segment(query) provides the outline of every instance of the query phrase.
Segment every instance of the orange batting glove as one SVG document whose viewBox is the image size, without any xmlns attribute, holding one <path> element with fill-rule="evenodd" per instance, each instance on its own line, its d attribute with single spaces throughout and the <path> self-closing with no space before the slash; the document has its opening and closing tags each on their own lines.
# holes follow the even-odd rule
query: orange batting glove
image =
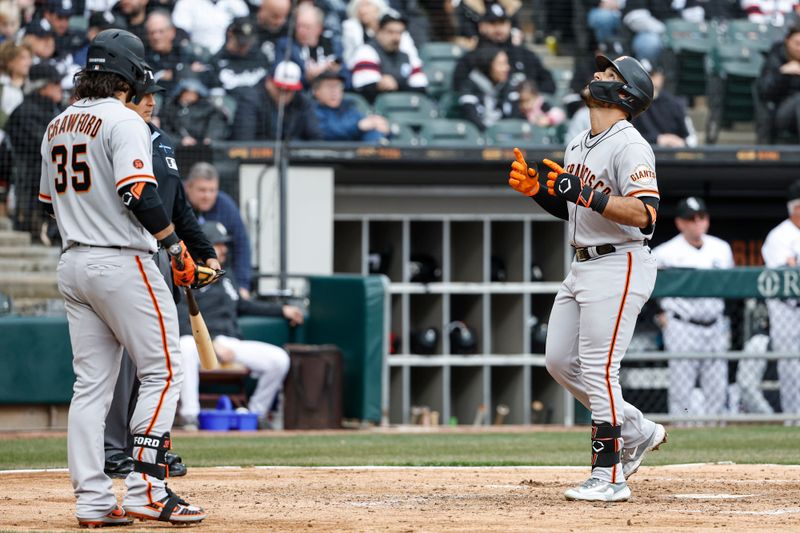
<svg viewBox="0 0 800 533">
<path fill-rule="evenodd" d="M 167 250 L 170 256 L 174 285 L 181 286 L 190 286 L 195 282 L 197 275 L 197 267 L 193 259 L 189 253 L 183 241 L 179 241 L 179 243 L 173 245 Z"/>
<path fill-rule="evenodd" d="M 516 159 L 511 165 L 512 170 L 510 170 L 508 184 L 515 190 L 526 196 L 534 196 L 539 192 L 540 186 L 538 179 L 538 173 L 536 168 L 529 168 L 521 152 L 518 148 L 514 148 Z"/>
<path fill-rule="evenodd" d="M 557 196 L 555 189 L 555 182 L 559 175 L 566 172 L 563 167 L 549 159 L 544 159 L 543 163 L 552 170 L 547 174 L 547 182 L 546 182 L 548 194 L 552 196 Z"/>
</svg>

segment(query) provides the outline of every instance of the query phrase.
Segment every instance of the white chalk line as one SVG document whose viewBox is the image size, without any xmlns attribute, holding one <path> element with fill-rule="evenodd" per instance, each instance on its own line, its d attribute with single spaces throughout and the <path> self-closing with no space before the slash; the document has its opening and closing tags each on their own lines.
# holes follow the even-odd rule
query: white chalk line
<svg viewBox="0 0 800 533">
<path fill-rule="evenodd" d="M 721 494 L 699 493 L 689 493 L 687 494 L 677 494 L 672 496 L 673 498 L 680 499 L 710 500 L 744 499 L 756 496 L 756 494 L 748 494 L 738 495 L 722 493 Z"/>
</svg>

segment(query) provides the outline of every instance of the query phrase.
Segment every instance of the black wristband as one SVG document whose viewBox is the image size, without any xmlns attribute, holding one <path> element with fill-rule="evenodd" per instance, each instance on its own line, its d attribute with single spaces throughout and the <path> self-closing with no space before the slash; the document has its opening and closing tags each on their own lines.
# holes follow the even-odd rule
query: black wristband
<svg viewBox="0 0 800 533">
<path fill-rule="evenodd" d="M 584 186 L 579 195 L 576 204 L 591 208 L 591 209 L 600 214 L 602 214 L 608 204 L 609 196 L 604 193 L 594 189 L 588 186 Z"/>
<path fill-rule="evenodd" d="M 174 230 L 172 233 L 160 241 L 162 247 L 168 250 L 171 246 L 180 242 L 180 240 Z"/>
</svg>

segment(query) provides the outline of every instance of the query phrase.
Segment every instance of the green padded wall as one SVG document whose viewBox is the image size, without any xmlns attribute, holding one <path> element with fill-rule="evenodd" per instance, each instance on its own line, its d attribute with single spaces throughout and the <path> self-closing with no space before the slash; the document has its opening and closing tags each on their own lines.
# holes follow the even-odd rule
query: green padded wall
<svg viewBox="0 0 800 533">
<path fill-rule="evenodd" d="M 0 320 L 0 400 L 0 404 L 68 404 L 72 395 L 74 376 L 72 368 L 72 354 L 67 322 L 66 318 L 24 317 L 6 317 Z"/>
<path fill-rule="evenodd" d="M 306 324 L 307 341 L 316 344 L 334 343 L 342 350 L 344 366 L 344 417 L 381 422 L 381 383 L 384 343 L 384 323 L 386 287 L 382 277 L 378 276 L 361 277 L 357 276 L 337 275 L 329 277 L 313 277 L 309 278 L 311 307 L 310 317 Z"/>
</svg>

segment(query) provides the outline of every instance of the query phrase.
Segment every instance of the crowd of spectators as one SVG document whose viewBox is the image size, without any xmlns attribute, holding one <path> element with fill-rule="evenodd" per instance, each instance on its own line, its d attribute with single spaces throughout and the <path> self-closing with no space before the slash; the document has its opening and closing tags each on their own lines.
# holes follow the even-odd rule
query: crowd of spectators
<svg viewBox="0 0 800 533">
<path fill-rule="evenodd" d="M 776 43 L 767 55 L 756 89 L 774 121 L 773 128 L 797 137 L 800 102 L 800 28 L 790 31 L 800 10 L 799 1 L 715 0 L 584 0 L 581 15 L 589 42 L 588 49 L 572 48 L 575 66 L 570 87 L 565 87 L 530 45 L 535 37 L 550 30 L 535 25 L 543 19 L 534 11 L 563 9 L 555 0 L 544 0 L 531 6 L 521 0 L 0 0 L 0 201 L 13 173 L 35 172 L 39 144 L 33 136 L 70 97 L 74 74 L 84 65 L 89 41 L 102 29 L 122 27 L 141 37 L 157 82 L 166 89 L 154 120 L 181 146 L 206 145 L 219 140 L 275 140 L 392 142 L 394 117 L 372 112 L 383 93 L 410 92 L 433 99 L 440 116 L 468 120 L 484 133 L 500 120 L 513 119 L 558 132 L 561 141 L 589 126 L 579 93 L 594 71 L 594 53 L 632 54 L 653 68 L 657 97 L 652 110 L 634 123 L 652 143 L 666 147 L 694 146 L 697 142 L 685 98 L 675 93 L 662 63 L 666 20 L 675 18 L 693 22 L 740 18 L 774 26 L 786 39 Z M 426 64 L 426 45 L 446 40 L 464 51 L 454 56 L 445 84 L 433 78 Z M 40 86 L 44 78 L 63 89 L 62 100 L 53 102 L 54 92 Z M 28 199 L 22 190 L 10 203 L 25 205 Z"/>
</svg>

